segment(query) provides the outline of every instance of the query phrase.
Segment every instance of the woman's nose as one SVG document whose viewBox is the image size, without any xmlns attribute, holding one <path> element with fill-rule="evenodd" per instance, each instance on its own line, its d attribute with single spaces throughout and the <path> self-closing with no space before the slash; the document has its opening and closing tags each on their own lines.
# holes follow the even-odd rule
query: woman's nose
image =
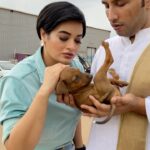
<svg viewBox="0 0 150 150">
<path fill-rule="evenodd" d="M 74 51 L 79 49 L 79 45 L 74 41 L 69 41 L 67 45 L 67 48 L 70 50 Z"/>
</svg>

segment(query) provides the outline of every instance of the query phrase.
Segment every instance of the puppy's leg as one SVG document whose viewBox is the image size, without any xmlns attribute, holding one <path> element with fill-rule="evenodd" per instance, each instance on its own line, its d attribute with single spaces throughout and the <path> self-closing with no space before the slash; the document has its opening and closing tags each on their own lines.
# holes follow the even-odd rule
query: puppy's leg
<svg viewBox="0 0 150 150">
<path fill-rule="evenodd" d="M 107 72 L 109 68 L 113 62 L 114 61 L 110 50 L 109 48 L 109 44 L 108 43 L 103 41 L 102 44 L 102 45 L 104 48 L 106 53 L 104 62 L 100 69 L 99 70 L 96 74 L 95 79 L 94 77 L 94 81 L 98 82 L 102 80 L 103 78 L 107 78 Z"/>
<path fill-rule="evenodd" d="M 105 59 L 103 64 L 96 74 L 95 78 L 94 79 L 94 83 L 97 90 L 100 95 L 100 97 L 104 97 L 104 94 L 105 96 L 107 92 L 107 95 L 110 95 L 109 97 L 105 97 L 104 99 L 101 100 L 101 102 L 104 102 L 105 98 L 107 101 L 107 98 L 109 101 L 112 96 L 111 95 L 113 95 L 115 91 L 114 92 L 114 88 L 107 77 L 107 73 L 109 68 L 113 62 L 114 61 L 110 50 L 109 48 L 109 44 L 106 42 L 102 42 L 102 44 L 105 50 L 106 54 Z M 116 107 L 114 106 L 116 105 L 111 105 L 111 107 L 110 111 L 108 115 L 104 120 L 100 121 L 97 121 L 94 123 L 99 124 L 103 124 L 110 120 L 114 113 Z"/>
<path fill-rule="evenodd" d="M 121 80 L 117 80 L 110 78 L 109 80 L 112 85 L 115 85 L 119 87 L 123 87 L 128 85 L 128 82 Z"/>
<path fill-rule="evenodd" d="M 119 76 L 116 72 L 114 68 L 110 68 L 108 71 L 110 75 L 111 75 L 113 79 L 118 80 L 119 80 L 120 77 Z"/>
</svg>

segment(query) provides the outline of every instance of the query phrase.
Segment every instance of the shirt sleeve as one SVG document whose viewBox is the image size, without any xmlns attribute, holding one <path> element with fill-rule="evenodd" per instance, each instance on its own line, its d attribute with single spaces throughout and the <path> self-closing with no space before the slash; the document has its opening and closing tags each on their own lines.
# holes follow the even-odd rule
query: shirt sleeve
<svg viewBox="0 0 150 150">
<path fill-rule="evenodd" d="M 149 124 L 150 122 L 150 96 L 146 97 L 145 101 L 146 113 L 148 120 Z"/>
<path fill-rule="evenodd" d="M 28 108 L 31 102 L 31 98 L 30 94 L 27 89 L 24 85 L 22 81 L 13 77 L 9 77 L 5 76 L 7 77 L 2 78 L 0 84 L 0 123 L 2 124 L 3 128 L 2 141 L 4 142 L 8 137 L 12 129 L 20 118 L 24 115 Z"/>
</svg>

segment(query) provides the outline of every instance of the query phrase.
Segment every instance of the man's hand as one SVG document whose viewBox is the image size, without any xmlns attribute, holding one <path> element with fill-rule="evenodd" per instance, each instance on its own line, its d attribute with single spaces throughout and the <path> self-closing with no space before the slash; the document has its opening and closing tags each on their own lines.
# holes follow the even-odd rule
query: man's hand
<svg viewBox="0 0 150 150">
<path fill-rule="evenodd" d="M 125 96 L 116 96 L 112 97 L 111 102 L 111 103 L 116 105 L 116 112 L 114 113 L 119 114 L 120 114 L 128 112 L 134 112 L 139 114 L 144 115 L 146 114 L 145 105 L 145 99 L 140 97 L 135 96 L 134 94 L 129 93 L 127 94 L 123 95 Z"/>
<path fill-rule="evenodd" d="M 92 117 L 102 117 L 107 116 L 110 112 L 111 106 L 109 105 L 103 104 L 99 102 L 96 98 L 90 95 L 89 97 L 91 101 L 93 104 L 93 106 L 83 105 L 81 105 L 81 108 L 86 111 L 83 111 L 87 113 L 84 113 L 84 115 Z"/>
<path fill-rule="evenodd" d="M 140 97 L 136 97 L 135 95 L 128 93 L 130 94 L 126 94 L 123 96 L 116 96 L 112 97 L 111 102 L 111 104 L 115 104 L 116 108 L 114 116 L 115 115 L 120 114 L 128 112 L 135 112 L 139 114 L 144 115 L 146 114 L 145 105 L 145 99 Z M 100 103 L 95 97 L 91 96 L 89 96 L 93 105 L 94 106 L 82 105 L 81 104 L 81 108 L 87 111 L 89 113 L 85 113 L 85 115 L 93 117 L 100 117 L 107 116 L 109 113 L 111 108 L 110 105 Z"/>
</svg>

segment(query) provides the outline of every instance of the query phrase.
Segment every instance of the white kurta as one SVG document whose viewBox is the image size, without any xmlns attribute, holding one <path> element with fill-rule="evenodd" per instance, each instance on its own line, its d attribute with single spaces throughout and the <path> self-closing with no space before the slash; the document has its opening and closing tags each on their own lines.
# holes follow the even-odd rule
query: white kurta
<svg viewBox="0 0 150 150">
<path fill-rule="evenodd" d="M 109 43 L 112 54 L 114 58 L 114 62 L 112 66 L 110 67 L 115 68 L 115 69 L 120 76 L 120 79 L 124 80 L 129 81 L 132 74 L 133 69 L 138 59 L 142 53 L 145 48 L 150 44 L 150 28 L 146 28 L 148 29 L 144 29 L 137 33 L 135 39 L 134 43 L 131 43 L 129 39 L 125 37 L 123 37 L 117 36 L 107 40 Z M 87 146 L 87 150 L 116 150 L 120 123 L 120 115 L 116 116 L 114 116 L 110 121 L 103 125 L 92 124 L 92 126 L 88 144 Z M 100 47 L 97 51 L 93 61 L 92 68 L 91 72 L 93 73 L 91 74 L 95 74 L 99 68 L 103 63 L 105 57 L 105 53 L 104 49 L 100 46 Z M 148 119 L 148 121 L 150 124 L 150 97 L 147 97 L 145 102 L 146 104 L 146 111 Z M 149 123 L 148 125 L 146 150 L 150 150 L 150 125 Z M 126 88 L 121 89 L 122 93 L 125 93 L 126 89 Z"/>
</svg>

